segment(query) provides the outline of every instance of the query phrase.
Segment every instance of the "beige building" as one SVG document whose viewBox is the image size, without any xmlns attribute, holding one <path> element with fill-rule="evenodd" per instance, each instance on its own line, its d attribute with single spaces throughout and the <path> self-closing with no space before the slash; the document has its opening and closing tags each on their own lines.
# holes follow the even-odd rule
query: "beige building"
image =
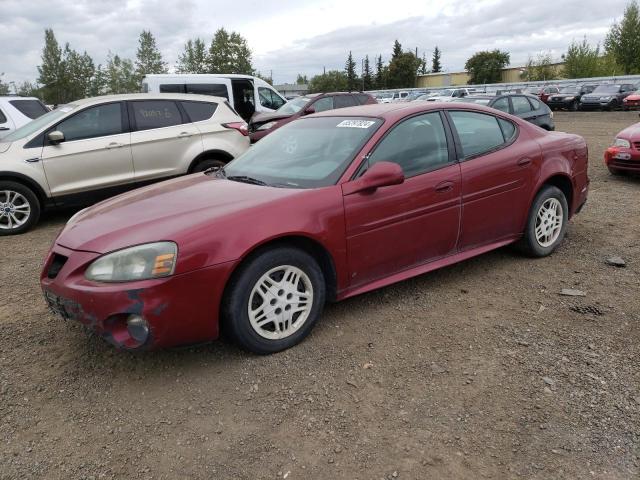
<svg viewBox="0 0 640 480">
<path fill-rule="evenodd" d="M 467 85 L 471 76 L 465 71 L 461 72 L 448 72 L 432 73 L 418 76 L 416 87 L 421 88 L 432 88 Z M 510 67 L 502 70 L 502 83 L 515 83 L 523 81 L 522 74 L 526 69 L 525 65 L 520 67 Z M 552 65 L 556 70 L 560 76 L 564 67 L 564 63 L 557 63 Z"/>
</svg>

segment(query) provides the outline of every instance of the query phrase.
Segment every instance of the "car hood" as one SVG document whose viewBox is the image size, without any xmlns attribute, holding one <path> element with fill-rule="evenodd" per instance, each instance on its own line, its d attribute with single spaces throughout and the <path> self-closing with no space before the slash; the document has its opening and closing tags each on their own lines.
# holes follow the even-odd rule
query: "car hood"
<svg viewBox="0 0 640 480">
<path fill-rule="evenodd" d="M 573 94 L 565 93 L 557 93 L 559 94 L 554 94 L 548 95 L 552 98 L 558 98 L 562 99 L 571 97 L 574 98 L 580 96 L 580 94 L 578 93 L 571 93 Z"/>
<path fill-rule="evenodd" d="M 628 100 L 640 100 L 640 94 L 632 94 L 628 96 L 625 98 Z"/>
<path fill-rule="evenodd" d="M 206 174 L 194 174 L 132 191 L 97 204 L 82 211 L 71 219 L 55 242 L 68 249 L 104 253 L 135 245 L 164 240 L 188 243 L 214 221 L 240 215 L 256 207 L 265 208 L 270 202 L 287 201 L 307 190 L 259 186 L 221 179 Z"/>
<path fill-rule="evenodd" d="M 628 127 L 620 132 L 617 137 L 629 140 L 635 142 L 640 140 L 640 123 L 636 123 Z"/>
<path fill-rule="evenodd" d="M 262 113 L 254 115 L 251 121 L 252 124 L 266 123 L 266 122 L 284 119 L 284 118 L 288 118 L 294 114 L 285 114 L 274 112 L 272 113 Z"/>
</svg>

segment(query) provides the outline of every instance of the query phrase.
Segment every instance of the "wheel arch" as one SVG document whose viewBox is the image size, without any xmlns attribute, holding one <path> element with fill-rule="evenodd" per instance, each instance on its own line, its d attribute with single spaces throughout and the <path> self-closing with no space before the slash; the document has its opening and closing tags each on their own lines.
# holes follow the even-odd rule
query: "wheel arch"
<svg viewBox="0 0 640 480">
<path fill-rule="evenodd" d="M 289 234 L 272 238 L 254 246 L 242 255 L 228 277 L 222 297 L 224 302 L 229 292 L 228 289 L 233 283 L 234 278 L 238 273 L 241 267 L 263 252 L 271 248 L 282 246 L 287 246 L 297 248 L 311 255 L 317 262 L 322 271 L 326 287 L 326 297 L 328 301 L 335 301 L 337 294 L 337 274 L 334 260 L 329 251 L 321 242 L 309 236 L 301 234 Z"/>
<path fill-rule="evenodd" d="M 200 162 L 206 160 L 221 160 L 227 163 L 234 159 L 233 155 L 223 150 L 215 149 L 210 149 L 212 150 L 207 150 L 201 153 L 193 159 L 189 166 L 187 170 L 188 174 L 192 172 L 194 167 Z"/>
<path fill-rule="evenodd" d="M 43 207 L 49 203 L 52 203 L 48 198 L 44 190 L 37 182 L 25 175 L 15 172 L 10 172 L 0 171 L 0 181 L 12 181 L 23 185 L 31 189 L 34 193 L 40 202 L 41 206 Z"/>
<path fill-rule="evenodd" d="M 554 186 L 560 189 L 565 196 L 569 209 L 569 219 L 573 214 L 573 202 L 574 192 L 573 183 L 570 177 L 563 173 L 556 173 L 546 178 L 539 186 L 535 193 L 534 198 L 537 196 L 541 189 L 548 185 Z"/>
</svg>

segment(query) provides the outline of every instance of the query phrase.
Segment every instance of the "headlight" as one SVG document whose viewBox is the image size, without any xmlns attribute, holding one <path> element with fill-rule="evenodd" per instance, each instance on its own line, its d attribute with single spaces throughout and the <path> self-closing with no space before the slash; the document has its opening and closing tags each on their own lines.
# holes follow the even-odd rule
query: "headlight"
<svg viewBox="0 0 640 480">
<path fill-rule="evenodd" d="M 566 97 L 565 100 L 567 101 L 571 101 L 575 99 L 575 97 L 573 96 L 568 96 L 570 97 Z"/>
<path fill-rule="evenodd" d="M 629 141 L 624 139 L 616 138 L 613 146 L 617 147 L 630 148 L 631 146 Z"/>
<path fill-rule="evenodd" d="M 603 96 L 605 97 L 600 97 L 599 101 L 608 101 L 612 98 L 609 96 Z"/>
<path fill-rule="evenodd" d="M 177 257 L 177 245 L 172 242 L 156 242 L 128 248 L 107 254 L 94 261 L 86 271 L 85 276 L 88 280 L 99 282 L 123 282 L 144 280 L 170 276 L 174 273 Z"/>
<path fill-rule="evenodd" d="M 258 127 L 256 130 L 258 130 L 258 131 L 271 129 L 277 122 L 275 121 L 270 121 L 272 122 L 268 122 Z"/>
</svg>

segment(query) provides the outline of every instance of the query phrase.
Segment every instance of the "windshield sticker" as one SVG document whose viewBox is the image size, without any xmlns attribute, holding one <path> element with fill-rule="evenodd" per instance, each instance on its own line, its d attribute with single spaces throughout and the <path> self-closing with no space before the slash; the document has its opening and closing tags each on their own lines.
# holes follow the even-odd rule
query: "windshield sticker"
<svg viewBox="0 0 640 480">
<path fill-rule="evenodd" d="M 361 128 L 366 129 L 375 124 L 375 121 L 355 120 L 344 120 L 337 125 L 337 127 L 342 128 Z"/>
</svg>

